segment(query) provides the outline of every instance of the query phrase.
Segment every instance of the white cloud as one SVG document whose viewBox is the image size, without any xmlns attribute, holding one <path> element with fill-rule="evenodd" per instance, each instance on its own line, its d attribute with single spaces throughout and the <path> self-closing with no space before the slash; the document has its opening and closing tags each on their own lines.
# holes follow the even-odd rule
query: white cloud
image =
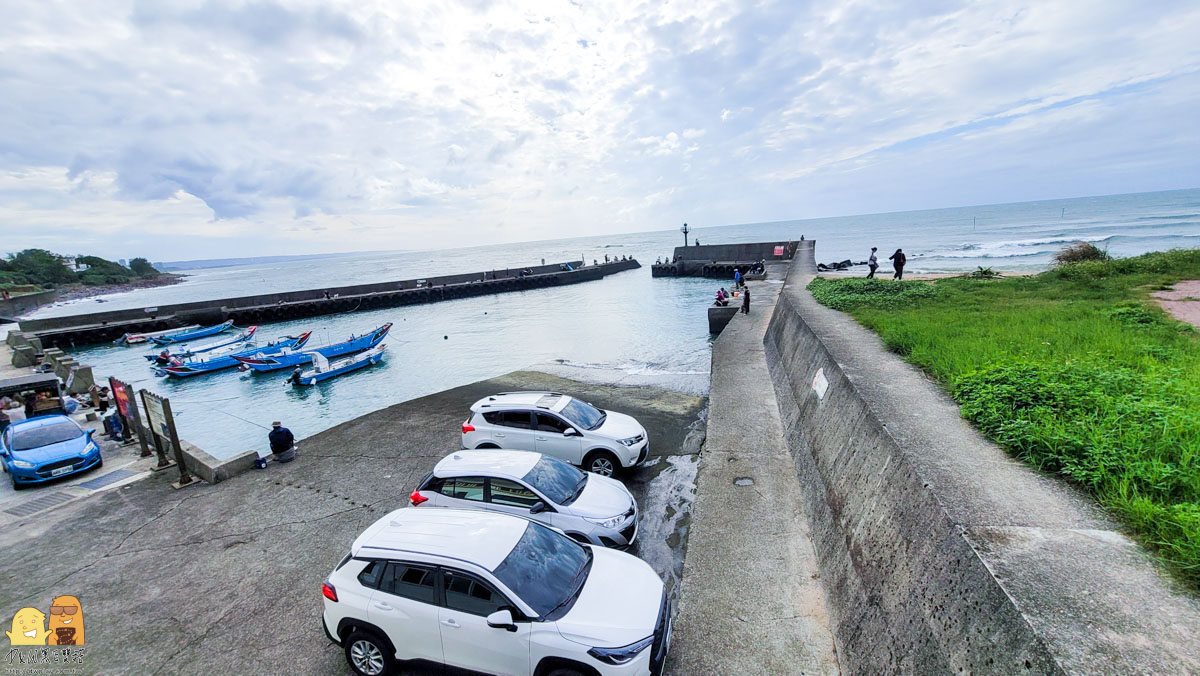
<svg viewBox="0 0 1200 676">
<path fill-rule="evenodd" d="M 156 259 L 217 256 L 237 246 L 266 247 L 278 253 L 354 248 L 352 234 L 371 232 L 370 248 L 439 246 L 447 229 L 481 242 L 558 236 L 564 219 L 597 233 L 643 230 L 686 217 L 707 225 L 963 203 L 964 194 L 985 202 L 1200 185 L 1200 141 L 1187 114 L 1200 100 L 1200 6 L 1186 2 L 1161 2 L 1153 12 L 1122 2 L 937 2 L 916 7 L 871 1 L 646 3 L 641 0 L 573 4 L 553 1 L 450 4 L 302 0 L 86 3 L 13 4 L 0 27 L 0 62 L 21 66 L 0 71 L 0 213 L 6 249 L 67 246 L 127 258 L 135 245 Z"/>
</svg>

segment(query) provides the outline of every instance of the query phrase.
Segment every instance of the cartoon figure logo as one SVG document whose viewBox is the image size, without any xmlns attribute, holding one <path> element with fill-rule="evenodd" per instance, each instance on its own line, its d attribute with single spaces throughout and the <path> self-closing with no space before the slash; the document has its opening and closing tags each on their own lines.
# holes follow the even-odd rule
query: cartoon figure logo
<svg viewBox="0 0 1200 676">
<path fill-rule="evenodd" d="M 63 595 L 54 598 L 50 609 L 49 634 L 48 645 L 84 645 L 85 641 L 83 615 L 80 601 L 75 596 Z"/>
<path fill-rule="evenodd" d="M 6 633 L 12 645 L 45 645 L 47 640 L 47 634 L 45 626 L 45 615 L 36 608 L 28 607 L 19 610 L 14 616 L 12 622 L 12 629 Z"/>
</svg>

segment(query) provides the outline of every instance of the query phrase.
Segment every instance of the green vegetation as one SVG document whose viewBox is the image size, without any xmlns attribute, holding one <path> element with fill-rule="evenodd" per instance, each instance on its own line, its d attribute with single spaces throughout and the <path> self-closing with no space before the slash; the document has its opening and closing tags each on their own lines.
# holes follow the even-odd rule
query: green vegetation
<svg viewBox="0 0 1200 676">
<path fill-rule="evenodd" d="M 1055 254 L 1054 259 L 1055 263 L 1059 265 L 1089 261 L 1109 261 L 1111 258 L 1107 252 L 1090 243 L 1081 241 L 1071 244 Z"/>
<path fill-rule="evenodd" d="M 114 262 L 93 256 L 77 256 L 76 261 L 80 267 L 88 266 L 86 270 L 76 270 L 64 264 L 63 257 L 42 249 L 29 249 L 9 255 L 0 261 L 0 288 L 35 287 L 52 288 L 56 286 L 74 284 L 95 285 L 124 283 L 139 279 L 156 277 L 160 274 L 143 258 L 134 258 L 128 269 Z"/>
<path fill-rule="evenodd" d="M 940 381 L 960 404 L 964 416 L 1015 455 L 1045 471 L 1057 473 L 1082 486 L 1127 523 L 1130 530 L 1194 587 L 1200 587 L 1200 337 L 1191 326 L 1175 321 L 1149 300 L 1148 292 L 1200 274 L 1200 249 L 1154 253 L 1127 259 L 1092 259 L 1062 264 L 1038 276 L 986 280 L 963 276 L 930 283 L 857 279 L 813 281 L 809 288 L 820 302 L 847 312 L 880 335 L 887 346 Z"/>
</svg>

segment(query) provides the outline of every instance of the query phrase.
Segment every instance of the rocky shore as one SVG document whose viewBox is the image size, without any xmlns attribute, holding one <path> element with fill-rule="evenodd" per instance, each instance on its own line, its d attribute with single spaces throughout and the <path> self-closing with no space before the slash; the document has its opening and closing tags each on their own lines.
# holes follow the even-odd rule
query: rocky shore
<svg viewBox="0 0 1200 676">
<path fill-rule="evenodd" d="M 60 287 L 56 297 L 56 302 L 70 301 L 91 298 L 142 289 L 174 285 L 183 282 L 187 276 L 173 273 L 162 273 L 156 277 L 116 284 L 88 285 L 74 284 Z"/>
</svg>

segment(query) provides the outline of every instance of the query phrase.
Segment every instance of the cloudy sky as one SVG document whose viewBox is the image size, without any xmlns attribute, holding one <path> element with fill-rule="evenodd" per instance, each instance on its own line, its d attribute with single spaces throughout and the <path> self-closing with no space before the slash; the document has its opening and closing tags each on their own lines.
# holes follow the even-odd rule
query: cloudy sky
<svg viewBox="0 0 1200 676">
<path fill-rule="evenodd" d="M 606 0 L 422 2 L 143 1 L 0 1 L 0 252 L 30 247 L 169 260 L 238 255 L 435 247 L 674 228 L 683 220 L 700 226 L 1200 186 L 1200 2 L 1186 1 L 899 2 L 842 0 L 739 2 Z"/>
</svg>

